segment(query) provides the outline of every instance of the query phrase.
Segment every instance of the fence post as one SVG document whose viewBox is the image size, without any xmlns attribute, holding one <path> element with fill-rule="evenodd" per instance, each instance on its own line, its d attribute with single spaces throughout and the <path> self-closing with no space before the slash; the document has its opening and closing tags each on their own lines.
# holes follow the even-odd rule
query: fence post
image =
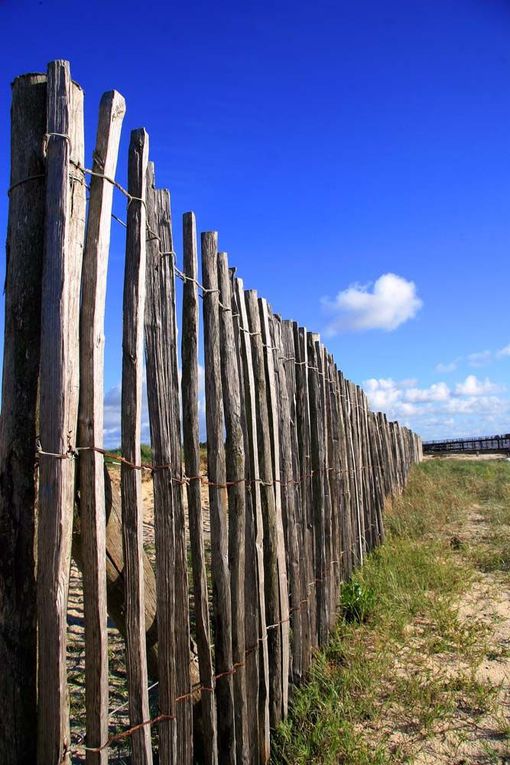
<svg viewBox="0 0 510 765">
<path fill-rule="evenodd" d="M 170 355 L 173 349 L 172 312 L 175 308 L 171 298 L 169 282 L 173 279 L 173 262 L 170 255 L 161 256 L 162 249 L 159 232 L 159 220 L 161 216 L 160 193 L 154 187 L 154 167 L 150 162 L 147 177 L 147 222 L 148 228 L 145 314 L 144 318 L 146 352 L 147 394 L 154 465 L 170 465 L 172 460 L 172 392 L 170 384 Z M 175 524 L 171 473 L 166 469 L 155 471 L 153 475 L 157 605 L 159 708 L 161 712 L 174 718 L 162 721 L 159 726 L 159 754 L 161 765 L 173 765 L 177 763 L 176 686 L 175 601 Z"/>
<path fill-rule="evenodd" d="M 281 672 L 282 665 L 279 590 L 278 574 L 276 513 L 269 422 L 264 352 L 261 334 L 261 326 L 256 291 L 250 290 L 245 293 L 248 318 L 248 329 L 251 336 L 256 405 L 258 455 L 260 474 L 260 490 L 263 522 L 264 566 L 265 595 L 266 599 L 266 617 L 270 627 L 268 634 L 269 659 L 271 670 L 269 677 L 270 689 L 270 725 L 274 728 L 281 718 L 282 693 Z"/>
<path fill-rule="evenodd" d="M 201 685 L 205 688 L 213 688 L 213 673 L 206 563 L 204 546 L 200 470 L 199 419 L 199 404 L 198 327 L 199 317 L 197 279 L 198 273 L 196 223 L 194 214 L 190 212 L 183 215 L 183 242 L 184 256 L 183 267 L 186 278 L 183 293 L 182 345 L 181 349 L 182 371 L 183 446 L 186 475 L 190 478 L 187 484 L 188 509 L 194 590 L 197 646 L 200 678 Z M 201 730 L 204 765 L 216 765 L 218 761 L 217 742 L 216 707 L 214 693 L 204 690 L 201 694 L 202 725 Z"/>
<path fill-rule="evenodd" d="M 70 743 L 66 659 L 67 603 L 75 486 L 75 467 L 73 458 L 76 440 L 79 379 L 79 304 L 84 225 L 85 200 L 83 180 L 70 182 L 71 159 L 83 166 L 83 93 L 71 80 L 68 61 L 54 61 L 48 67 L 47 104 L 47 131 L 45 243 L 42 289 L 40 391 L 40 431 L 41 439 L 38 544 L 38 739 L 38 765 L 49 765 L 66 760 Z"/>
<path fill-rule="evenodd" d="M 2 552 L 0 558 L 0 664 L 2 675 L 0 686 L 0 708 L 3 714 L 0 729 L 0 761 L 6 765 L 32 765 L 36 760 L 36 649 L 36 594 L 34 548 L 34 504 L 35 500 L 34 455 L 36 432 L 36 413 L 40 350 L 41 279 L 43 263 L 44 229 L 45 172 L 42 148 L 46 124 L 46 74 L 18 76 L 12 87 L 11 126 L 11 160 L 7 244 L 7 266 L 5 286 L 5 326 L 3 360 L 2 403 L 0 421 L 0 527 L 2 531 Z"/>
<path fill-rule="evenodd" d="M 241 396 L 238 361 L 236 354 L 232 308 L 232 297 L 227 254 L 221 251 L 218 255 L 218 284 L 220 295 L 220 332 L 222 381 L 226 436 L 226 476 L 228 484 L 229 530 L 229 563 L 231 582 L 232 612 L 232 643 L 234 664 L 239 665 L 234 677 L 235 722 L 236 736 L 237 764 L 244 765 L 250 763 L 247 710 L 245 656 L 245 574 L 246 490 L 245 479 L 246 475 L 245 454 L 241 415 Z"/>
<path fill-rule="evenodd" d="M 146 181 L 148 157 L 148 136 L 144 129 L 132 131 L 129 150 L 128 177 L 128 191 L 131 196 L 128 207 L 123 305 L 123 330 L 121 444 L 123 457 L 132 465 L 139 464 L 141 459 L 141 430 L 143 335 L 146 253 Z M 121 487 L 126 596 L 126 652 L 129 696 L 129 713 L 131 725 L 135 726 L 149 719 L 147 660 L 146 656 L 143 560 L 143 514 L 140 470 L 122 462 L 121 471 Z M 137 765 L 152 765 L 151 726 L 144 725 L 131 736 L 133 757 Z"/>
<path fill-rule="evenodd" d="M 214 600 L 216 637 L 215 642 L 216 674 L 226 673 L 216 681 L 216 698 L 217 702 L 219 762 L 229 765 L 236 762 L 234 706 L 232 666 L 232 618 L 230 584 L 230 573 L 228 567 L 228 527 L 226 473 L 224 442 L 224 419 L 220 360 L 219 300 L 217 270 L 217 232 L 202 233 L 202 268 L 205 291 L 203 308 L 204 320 L 204 340 L 207 444 L 211 536 L 211 560 Z"/>
<path fill-rule="evenodd" d="M 269 702 L 269 656 L 267 643 L 264 556 L 264 536 L 262 512 L 257 424 L 257 402 L 251 340 L 249 332 L 245 293 L 242 280 L 235 279 L 234 288 L 237 323 L 237 339 L 240 350 L 246 422 L 245 447 L 247 474 L 249 482 L 246 495 L 247 505 L 246 531 L 247 567 L 245 592 L 247 656 L 247 692 L 250 740 L 253 762 L 268 763 L 270 754 Z"/>
<path fill-rule="evenodd" d="M 291 655 L 290 678 L 294 684 L 299 683 L 303 675 L 302 663 L 303 659 L 302 603 L 303 593 L 301 578 L 303 526 L 300 500 L 299 463 L 296 420 L 296 388 L 294 339 L 291 321 L 278 321 L 276 345 L 279 349 L 277 361 L 279 380 L 280 416 L 280 441 L 282 453 L 282 498 L 286 535 L 287 560 L 290 600 L 290 651 Z"/>
<path fill-rule="evenodd" d="M 273 323 L 273 317 L 269 310 L 266 299 L 260 298 L 258 302 L 259 307 L 263 346 L 265 351 L 265 363 L 267 386 L 267 398 L 269 425 L 269 436 L 272 459 L 272 468 L 274 485 L 273 489 L 275 504 L 276 551 L 279 603 L 279 611 L 281 651 L 281 689 L 282 697 L 280 715 L 285 719 L 288 709 L 289 648 L 289 599 L 287 573 L 287 567 L 282 512 L 280 463 L 281 457 L 278 408 L 274 359 L 275 347 Z"/>
<path fill-rule="evenodd" d="M 303 671 L 306 672 L 309 668 L 312 656 L 312 649 L 317 646 L 317 628 L 316 589 L 314 571 L 314 532 L 312 520 L 312 502 L 310 445 L 311 441 L 310 428 L 308 352 L 306 338 L 306 329 L 293 324 L 296 366 L 296 420 L 297 424 L 301 490 L 301 506 L 303 537 L 303 549 L 302 582 L 303 596 L 308 602 L 303 612 L 304 617 L 302 624 L 305 637 L 303 644 Z"/>
<path fill-rule="evenodd" d="M 79 446 L 91 448 L 80 453 L 80 511 L 82 544 L 84 601 L 87 743 L 89 747 L 96 748 L 103 746 L 108 738 L 108 654 L 106 572 L 106 520 L 104 470 L 104 456 L 93 449 L 103 445 L 104 367 L 104 323 L 107 270 L 110 238 L 113 185 L 102 178 L 93 175 L 90 184 L 90 199 L 82 278 L 82 299 L 80 323 L 80 383 Z M 122 123 L 125 112 L 125 102 L 120 94 L 110 91 L 101 98 L 93 171 L 113 178 L 115 174 Z M 86 760 L 91 765 L 105 765 L 109 756 L 106 748 L 99 752 L 87 751 Z"/>
</svg>

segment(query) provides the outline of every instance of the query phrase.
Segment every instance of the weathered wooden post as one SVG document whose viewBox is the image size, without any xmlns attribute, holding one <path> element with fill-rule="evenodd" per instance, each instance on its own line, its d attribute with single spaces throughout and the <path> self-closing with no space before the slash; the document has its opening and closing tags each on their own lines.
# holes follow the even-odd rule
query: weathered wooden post
<svg viewBox="0 0 510 765">
<path fill-rule="evenodd" d="M 238 346 L 241 352 L 242 386 L 246 414 L 245 421 L 245 448 L 247 475 L 249 482 L 246 495 L 247 515 L 246 519 L 247 577 L 245 587 L 246 618 L 245 623 L 247 648 L 250 652 L 247 657 L 247 694 L 251 751 L 254 762 L 265 763 L 269 761 L 270 751 L 269 706 L 269 656 L 266 635 L 266 615 L 263 528 L 257 424 L 257 403 L 254 368 L 245 293 L 241 279 L 234 279 L 234 292 L 237 317 L 236 328 Z"/>
<path fill-rule="evenodd" d="M 77 428 L 79 377 L 79 303 L 84 234 L 85 190 L 83 179 L 70 179 L 72 162 L 83 166 L 84 156 L 83 113 L 83 93 L 71 80 L 68 61 L 55 61 L 48 65 L 45 243 L 42 289 L 40 389 L 40 433 L 41 439 L 38 544 L 38 764 L 45 765 L 66 761 L 70 745 L 66 658 L 67 604 L 75 487 L 74 449 L 77 445 Z"/>
<path fill-rule="evenodd" d="M 221 251 L 218 255 L 218 285 L 220 297 L 220 333 L 222 382 L 226 436 L 226 476 L 228 484 L 229 528 L 229 559 L 232 605 L 232 640 L 233 660 L 238 669 L 234 676 L 234 692 L 237 765 L 247 765 L 251 762 L 248 735 L 245 658 L 245 575 L 246 489 L 245 483 L 246 467 L 241 412 L 240 378 L 235 343 L 230 280 L 227 254 Z"/>
<path fill-rule="evenodd" d="M 228 529 L 226 469 L 223 428 L 224 420 L 220 357 L 220 333 L 217 264 L 217 232 L 204 232 L 201 237 L 203 278 L 205 290 L 203 310 L 204 314 L 204 336 L 207 448 L 211 534 L 211 560 L 216 634 L 215 649 L 217 674 L 226 673 L 216 681 L 216 694 L 218 718 L 218 755 L 220 763 L 234 764 L 236 760 L 235 723 L 232 666 L 232 617 L 230 583 L 230 574 L 228 564 Z"/>
<path fill-rule="evenodd" d="M 170 281 L 174 279 L 172 256 L 167 253 L 163 258 L 159 232 L 159 223 L 163 210 L 160 202 L 161 193 L 154 188 L 154 167 L 150 162 L 147 178 L 147 219 L 148 227 L 145 320 L 147 390 L 153 459 L 156 465 L 170 465 L 172 461 L 173 417 L 171 377 L 172 364 L 170 356 L 174 348 L 171 289 Z M 173 765 L 177 762 L 176 685 L 175 604 L 175 516 L 173 503 L 172 476 L 168 469 L 156 470 L 153 477 L 158 627 L 158 654 L 159 706 L 161 713 L 174 717 L 159 724 L 159 754 L 161 765 Z"/>
<path fill-rule="evenodd" d="M 35 495 L 34 462 L 38 376 L 39 372 L 41 290 L 44 238 L 45 172 L 43 152 L 43 136 L 46 131 L 46 74 L 32 74 L 18 77 L 12 87 L 11 126 L 11 160 L 7 244 L 7 266 L 5 286 L 5 323 L 3 361 L 2 402 L 0 421 L 0 536 L 2 540 L 2 553 L 0 557 L 0 663 L 2 678 L 0 685 L 0 708 L 3 714 L 0 729 L 0 761 L 6 765 L 33 765 L 36 761 L 36 622 L 36 595 L 34 545 L 34 509 Z"/>
<path fill-rule="evenodd" d="M 99 175 L 115 176 L 122 123 L 125 112 L 125 102 L 120 94 L 112 91 L 105 94 L 101 100 L 93 169 L 96 174 L 91 177 L 89 209 L 83 265 L 80 329 L 80 380 L 79 443 L 81 447 L 90 447 L 80 453 L 80 513 L 82 544 L 85 632 L 85 648 L 87 745 L 100 751 L 87 751 L 86 758 L 89 765 L 106 765 L 108 757 L 107 748 L 101 749 L 108 738 L 108 654 L 107 629 L 106 552 L 106 515 L 103 455 L 94 450 L 103 446 L 104 364 L 104 321 L 113 193 L 113 186 Z"/>
<path fill-rule="evenodd" d="M 183 239 L 184 255 L 183 266 L 186 277 L 183 293 L 182 343 L 181 349 L 182 369 L 183 450 L 186 474 L 189 478 L 187 486 L 188 508 L 195 608 L 197 647 L 201 686 L 213 689 L 213 672 L 206 562 L 203 533 L 203 517 L 201 493 L 199 427 L 199 377 L 198 354 L 199 316 L 197 279 L 198 270 L 196 223 L 194 214 L 190 212 L 183 216 Z M 200 700 L 202 715 L 202 736 L 204 765 L 216 765 L 218 761 L 216 711 L 215 696 L 213 692 L 203 691 Z"/>
<path fill-rule="evenodd" d="M 131 465 L 122 462 L 121 477 L 122 511 L 126 593 L 126 622 L 127 634 L 126 649 L 130 721 L 133 726 L 145 722 L 149 716 L 147 663 L 146 658 L 143 559 L 143 514 L 140 471 L 132 466 L 140 464 L 143 345 L 143 330 L 145 290 L 146 244 L 146 210 L 145 205 L 148 156 L 148 137 L 144 129 L 132 131 L 129 151 L 128 182 L 129 199 L 123 306 L 123 334 L 121 443 L 123 456 Z M 146 725 L 138 729 L 131 738 L 134 761 L 140 765 L 152 765 L 151 728 Z"/>
</svg>

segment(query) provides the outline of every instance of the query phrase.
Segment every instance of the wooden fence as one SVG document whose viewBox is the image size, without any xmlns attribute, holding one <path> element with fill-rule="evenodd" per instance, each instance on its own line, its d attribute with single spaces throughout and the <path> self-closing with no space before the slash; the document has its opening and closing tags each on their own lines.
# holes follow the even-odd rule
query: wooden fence
<svg viewBox="0 0 510 765">
<path fill-rule="evenodd" d="M 325 644 L 336 619 L 340 585 L 384 537 L 383 502 L 403 487 L 411 464 L 421 458 L 420 439 L 410 431 L 370 410 L 363 390 L 345 378 L 317 335 L 277 315 L 254 290 L 246 290 L 218 246 L 217 232 L 201 234 L 201 273 L 199 277 L 195 215 L 183 215 L 183 270 L 176 267 L 168 192 L 155 187 L 147 133 L 142 129 L 131 132 L 127 190 L 114 181 L 125 100 L 114 91 L 102 96 L 92 168 L 84 166 L 83 90 L 71 80 L 69 63 L 54 60 L 44 75 L 24 75 L 13 83 L 4 355 L 0 450 L 0 524 L 3 550 L 0 559 L 0 761 L 6 765 L 53 765 L 70 761 L 105 765 L 121 741 L 136 765 L 207 763 L 267 763 L 270 755 L 270 732 L 287 714 L 290 689 L 305 678 L 316 649 Z M 123 604 L 110 603 L 107 525 L 114 504 L 103 444 L 103 386 L 105 293 L 114 190 L 126 197 L 126 242 L 123 311 L 121 471 Z M 72 551 L 83 572 L 86 737 L 71 733 L 66 659 L 67 613 L 73 525 L 81 543 Z M 129 724 L 113 736 L 109 724 L 108 613 L 125 636 Z M 146 470 L 153 480 L 157 635 L 146 633 L 148 582 L 153 574 L 143 548 L 142 472 Z M 203 332 L 208 469 L 202 470 L 199 437 L 199 331 Z M 141 459 L 142 381 L 144 352 L 153 461 L 145 466 Z M 198 678 L 189 659 L 191 644 L 196 645 Z M 148 688 L 157 679 L 157 700 L 150 702 Z M 176 277 L 183 281 L 182 298 L 176 301 Z M 176 306 L 182 304 L 182 323 L 178 334 Z"/>
</svg>

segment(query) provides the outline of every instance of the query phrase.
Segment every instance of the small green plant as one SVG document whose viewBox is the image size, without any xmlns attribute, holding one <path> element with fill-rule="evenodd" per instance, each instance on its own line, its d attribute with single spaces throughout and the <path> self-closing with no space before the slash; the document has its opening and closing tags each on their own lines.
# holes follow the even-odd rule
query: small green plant
<svg viewBox="0 0 510 765">
<path fill-rule="evenodd" d="M 350 623 L 354 622 L 359 623 L 365 622 L 375 606 L 375 592 L 369 587 L 356 580 L 352 580 L 343 585 L 341 592 L 341 599 L 340 603 L 344 620 Z"/>
</svg>

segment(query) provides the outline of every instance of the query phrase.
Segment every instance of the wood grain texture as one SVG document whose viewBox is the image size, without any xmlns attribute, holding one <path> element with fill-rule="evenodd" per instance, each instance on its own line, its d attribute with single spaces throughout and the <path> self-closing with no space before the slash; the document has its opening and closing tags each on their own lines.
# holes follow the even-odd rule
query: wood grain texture
<svg viewBox="0 0 510 765">
<path fill-rule="evenodd" d="M 235 303 L 237 318 L 238 343 L 241 349 L 244 397 L 246 412 L 246 432 L 245 441 L 249 484 L 247 495 L 247 560 L 255 564 L 253 569 L 248 569 L 245 591 L 246 613 L 246 642 L 250 651 L 247 668 L 247 685 L 248 707 L 251 722 L 256 724 L 256 731 L 250 728 L 253 762 L 268 763 L 270 754 L 269 689 L 269 658 L 267 634 L 264 553 L 264 526 L 261 496 L 257 418 L 257 396 L 246 300 L 242 280 L 236 279 L 234 283 Z M 257 735 L 256 744 L 252 736 Z"/>
<path fill-rule="evenodd" d="M 80 523 L 82 543 L 85 632 L 85 674 L 87 743 L 91 747 L 101 747 L 108 739 L 108 652 L 107 629 L 106 552 L 106 517 L 103 455 L 93 451 L 84 451 L 80 453 L 79 473 L 80 495 Z M 113 186 L 99 176 L 91 176 L 90 193 L 81 287 L 82 295 L 80 322 L 80 379 L 79 440 L 80 446 L 103 447 L 104 365 L 104 324 L 107 272 L 110 238 Z M 100 105 L 93 169 L 95 173 L 115 177 L 122 123 L 125 112 L 125 100 L 115 90 L 103 95 Z M 86 751 L 86 761 L 91 765 L 106 765 L 109 753 L 106 748 L 99 752 Z"/>
<path fill-rule="evenodd" d="M 232 667 L 232 618 L 228 548 L 228 523 L 225 452 L 224 443 L 224 420 L 220 354 L 220 331 L 217 265 L 217 232 L 206 232 L 201 237 L 203 285 L 207 291 L 203 304 L 204 326 L 205 390 L 206 398 L 207 447 L 209 490 L 211 537 L 211 569 L 213 586 L 216 674 L 228 673 L 216 681 L 216 693 L 218 724 L 218 761 L 227 764 L 236 762 L 235 718 Z"/>
<path fill-rule="evenodd" d="M 128 167 L 128 191 L 134 199 L 128 205 L 123 305 L 123 335 L 121 421 L 121 446 L 123 457 L 133 464 L 140 464 L 144 311 L 145 297 L 146 241 L 146 214 L 145 201 L 148 157 L 148 136 L 143 128 L 131 132 Z M 145 636 L 145 618 L 143 561 L 143 511 L 140 472 L 123 463 L 121 469 L 121 490 L 126 593 L 126 653 L 129 699 L 129 715 L 131 725 L 137 725 L 149 719 L 148 682 Z M 143 726 L 131 736 L 133 759 L 141 765 L 152 765 L 151 727 Z"/>
<path fill-rule="evenodd" d="M 262 298 L 258 300 L 259 306 L 262 342 L 265 353 L 265 367 L 267 386 L 267 398 L 271 455 L 274 486 L 277 569 L 278 581 L 281 661 L 281 689 L 282 697 L 280 714 L 283 719 L 287 716 L 288 708 L 288 682 L 290 665 L 289 644 L 289 601 L 286 554 L 282 510 L 280 463 L 281 458 L 277 385 L 275 369 L 275 359 L 276 349 L 273 324 L 273 317 L 266 300 Z"/>
<path fill-rule="evenodd" d="M 343 551 L 344 571 L 347 579 L 353 572 L 353 551 L 355 530 L 352 523 L 353 515 L 352 511 L 351 474 L 351 468 L 350 451 L 348 441 L 348 432 L 349 424 L 347 416 L 347 409 L 345 379 L 339 370 L 337 371 L 338 385 L 337 391 L 339 414 L 341 451 L 340 456 L 340 469 L 342 473 L 342 495 L 343 507 L 342 511 Z"/>
<path fill-rule="evenodd" d="M 245 652 L 246 647 L 245 632 L 245 599 L 244 595 L 245 575 L 246 493 L 245 479 L 246 473 L 241 407 L 241 392 L 232 313 L 232 298 L 227 253 L 219 252 L 217 261 L 220 302 L 220 338 L 222 383 L 226 437 L 226 479 L 231 484 L 228 488 L 229 538 L 229 562 L 232 604 L 232 647 L 234 664 L 239 665 L 234 677 L 235 722 L 237 764 L 249 765 L 250 760 L 246 689 Z"/>
<path fill-rule="evenodd" d="M 264 351 L 261 333 L 261 325 L 256 291 L 249 290 L 245 292 L 248 321 L 247 329 L 251 332 L 252 353 L 255 390 L 258 454 L 260 477 L 260 490 L 263 522 L 264 570 L 266 617 L 268 625 L 268 646 L 271 671 L 269 677 L 270 688 L 269 707 L 271 728 L 275 727 L 281 719 L 282 701 L 282 684 L 281 680 L 282 658 L 281 631 L 278 626 L 281 619 L 280 612 L 278 569 L 278 539 L 272 457 Z"/>
<path fill-rule="evenodd" d="M 10 186 L 6 247 L 5 316 L 3 358 L 2 403 L 0 418 L 0 536 L 3 542 L 0 560 L 0 665 L 2 669 L 0 688 L 0 708 L 2 712 L 0 731 L 0 761 L 6 765 L 32 765 L 36 760 L 36 737 L 32 734 L 36 727 L 36 595 L 34 545 L 34 514 L 35 490 L 33 466 L 36 431 L 36 414 L 40 348 L 41 281 L 43 264 L 45 190 L 43 146 L 43 136 L 46 131 L 46 74 L 18 76 L 12 86 L 10 168 Z"/>
<path fill-rule="evenodd" d="M 303 677 L 303 635 L 302 626 L 303 618 L 301 601 L 305 596 L 302 586 L 301 569 L 302 561 L 303 525 L 300 498 L 300 476 L 296 413 L 296 376 L 294 338 L 292 322 L 280 320 L 275 345 L 279 346 L 278 363 L 280 414 L 280 428 L 282 499 L 286 538 L 287 566 L 289 580 L 290 614 L 290 650 L 291 656 L 290 679 L 293 684 L 299 684 Z"/>
<path fill-rule="evenodd" d="M 326 570 L 325 512 L 324 453 L 324 418 L 320 379 L 316 369 L 320 367 L 319 339 L 317 333 L 308 333 L 307 337 L 309 365 L 313 368 L 310 372 L 309 377 L 310 431 L 311 436 L 310 445 L 311 460 L 313 511 L 312 522 L 315 534 L 314 575 L 316 582 L 317 624 L 319 646 L 324 645 L 327 636 L 328 608 Z"/>
<path fill-rule="evenodd" d="M 341 543 L 339 521 L 340 517 L 339 500 L 339 483 L 340 479 L 336 457 L 339 451 L 338 438 L 338 426 L 336 414 L 334 391 L 335 379 L 332 356 L 324 349 L 324 375 L 325 408 L 327 415 L 328 426 L 326 437 L 326 465 L 330 504 L 330 557 L 328 564 L 330 582 L 329 595 L 329 628 L 333 630 L 336 620 L 339 589 L 339 578 L 341 555 Z"/>
<path fill-rule="evenodd" d="M 172 461 L 172 391 L 170 380 L 172 366 L 170 357 L 173 339 L 171 289 L 169 284 L 173 279 L 173 263 L 168 256 L 162 257 L 159 236 L 160 220 L 163 213 L 161 206 L 161 194 L 154 187 L 154 164 L 149 163 L 147 178 L 147 221 L 148 225 L 145 317 L 144 322 L 148 404 L 153 460 L 156 465 L 170 465 Z M 176 706 L 175 585 L 175 516 L 172 487 L 172 475 L 169 469 L 156 471 L 153 475 L 157 605 L 159 702 L 160 712 L 176 717 Z M 159 724 L 159 757 L 162 765 L 174 765 L 177 761 L 177 719 L 170 719 Z"/>
<path fill-rule="evenodd" d="M 192 477 L 200 475 L 199 392 L 198 341 L 199 335 L 199 317 L 197 280 L 198 272 L 196 223 L 194 214 L 190 212 L 183 215 L 184 272 L 189 278 L 184 282 L 182 332 L 182 383 L 183 439 L 185 470 L 188 476 Z M 213 688 L 213 671 L 209 613 L 209 605 L 206 564 L 203 533 L 203 514 L 201 494 L 201 484 L 199 480 L 190 480 L 187 485 L 188 509 L 194 594 L 198 659 L 201 685 Z M 218 761 L 215 695 L 204 691 L 201 695 L 202 727 L 202 745 L 204 765 L 216 765 Z"/>
<path fill-rule="evenodd" d="M 68 61 L 54 61 L 48 67 L 47 104 L 47 127 L 45 245 L 42 287 L 40 391 L 40 432 L 43 451 L 61 454 L 70 453 L 76 445 L 79 380 L 79 300 L 84 231 L 85 197 L 83 183 L 70 181 L 70 159 L 83 165 L 83 92 L 71 81 Z M 43 765 L 62 761 L 70 745 L 66 669 L 67 604 L 75 485 L 75 468 L 73 460 L 41 455 L 40 470 L 38 545 L 38 669 L 38 762 Z"/>
<path fill-rule="evenodd" d="M 177 695 L 187 697 L 177 704 L 178 758 L 179 764 L 189 765 L 193 757 L 193 706 L 191 697 L 189 596 L 188 583 L 188 553 L 186 537 L 186 523 L 182 487 L 182 463 L 179 376 L 177 345 L 177 325 L 174 268 L 175 262 L 169 193 L 161 190 L 160 208 L 162 212 L 159 231 L 162 253 L 172 253 L 164 256 L 170 259 L 172 270 L 168 286 L 170 290 L 168 297 L 171 308 L 170 312 L 172 335 L 170 359 L 171 364 L 170 377 L 172 417 L 172 450 L 171 473 L 176 479 L 172 484 L 173 500 L 175 511 L 175 593 L 176 625 Z"/>
<path fill-rule="evenodd" d="M 303 671 L 308 671 L 312 656 L 312 649 L 318 645 L 317 630 L 316 585 L 314 571 L 314 536 L 312 494 L 312 485 L 310 443 L 310 416 L 308 382 L 308 352 L 306 338 L 306 329 L 294 324 L 294 333 L 296 368 L 296 414 L 301 482 L 301 497 L 303 520 L 303 555 L 302 580 L 303 598 L 308 598 L 308 605 L 304 612 L 303 629 L 305 633 L 303 660 Z"/>
</svg>

